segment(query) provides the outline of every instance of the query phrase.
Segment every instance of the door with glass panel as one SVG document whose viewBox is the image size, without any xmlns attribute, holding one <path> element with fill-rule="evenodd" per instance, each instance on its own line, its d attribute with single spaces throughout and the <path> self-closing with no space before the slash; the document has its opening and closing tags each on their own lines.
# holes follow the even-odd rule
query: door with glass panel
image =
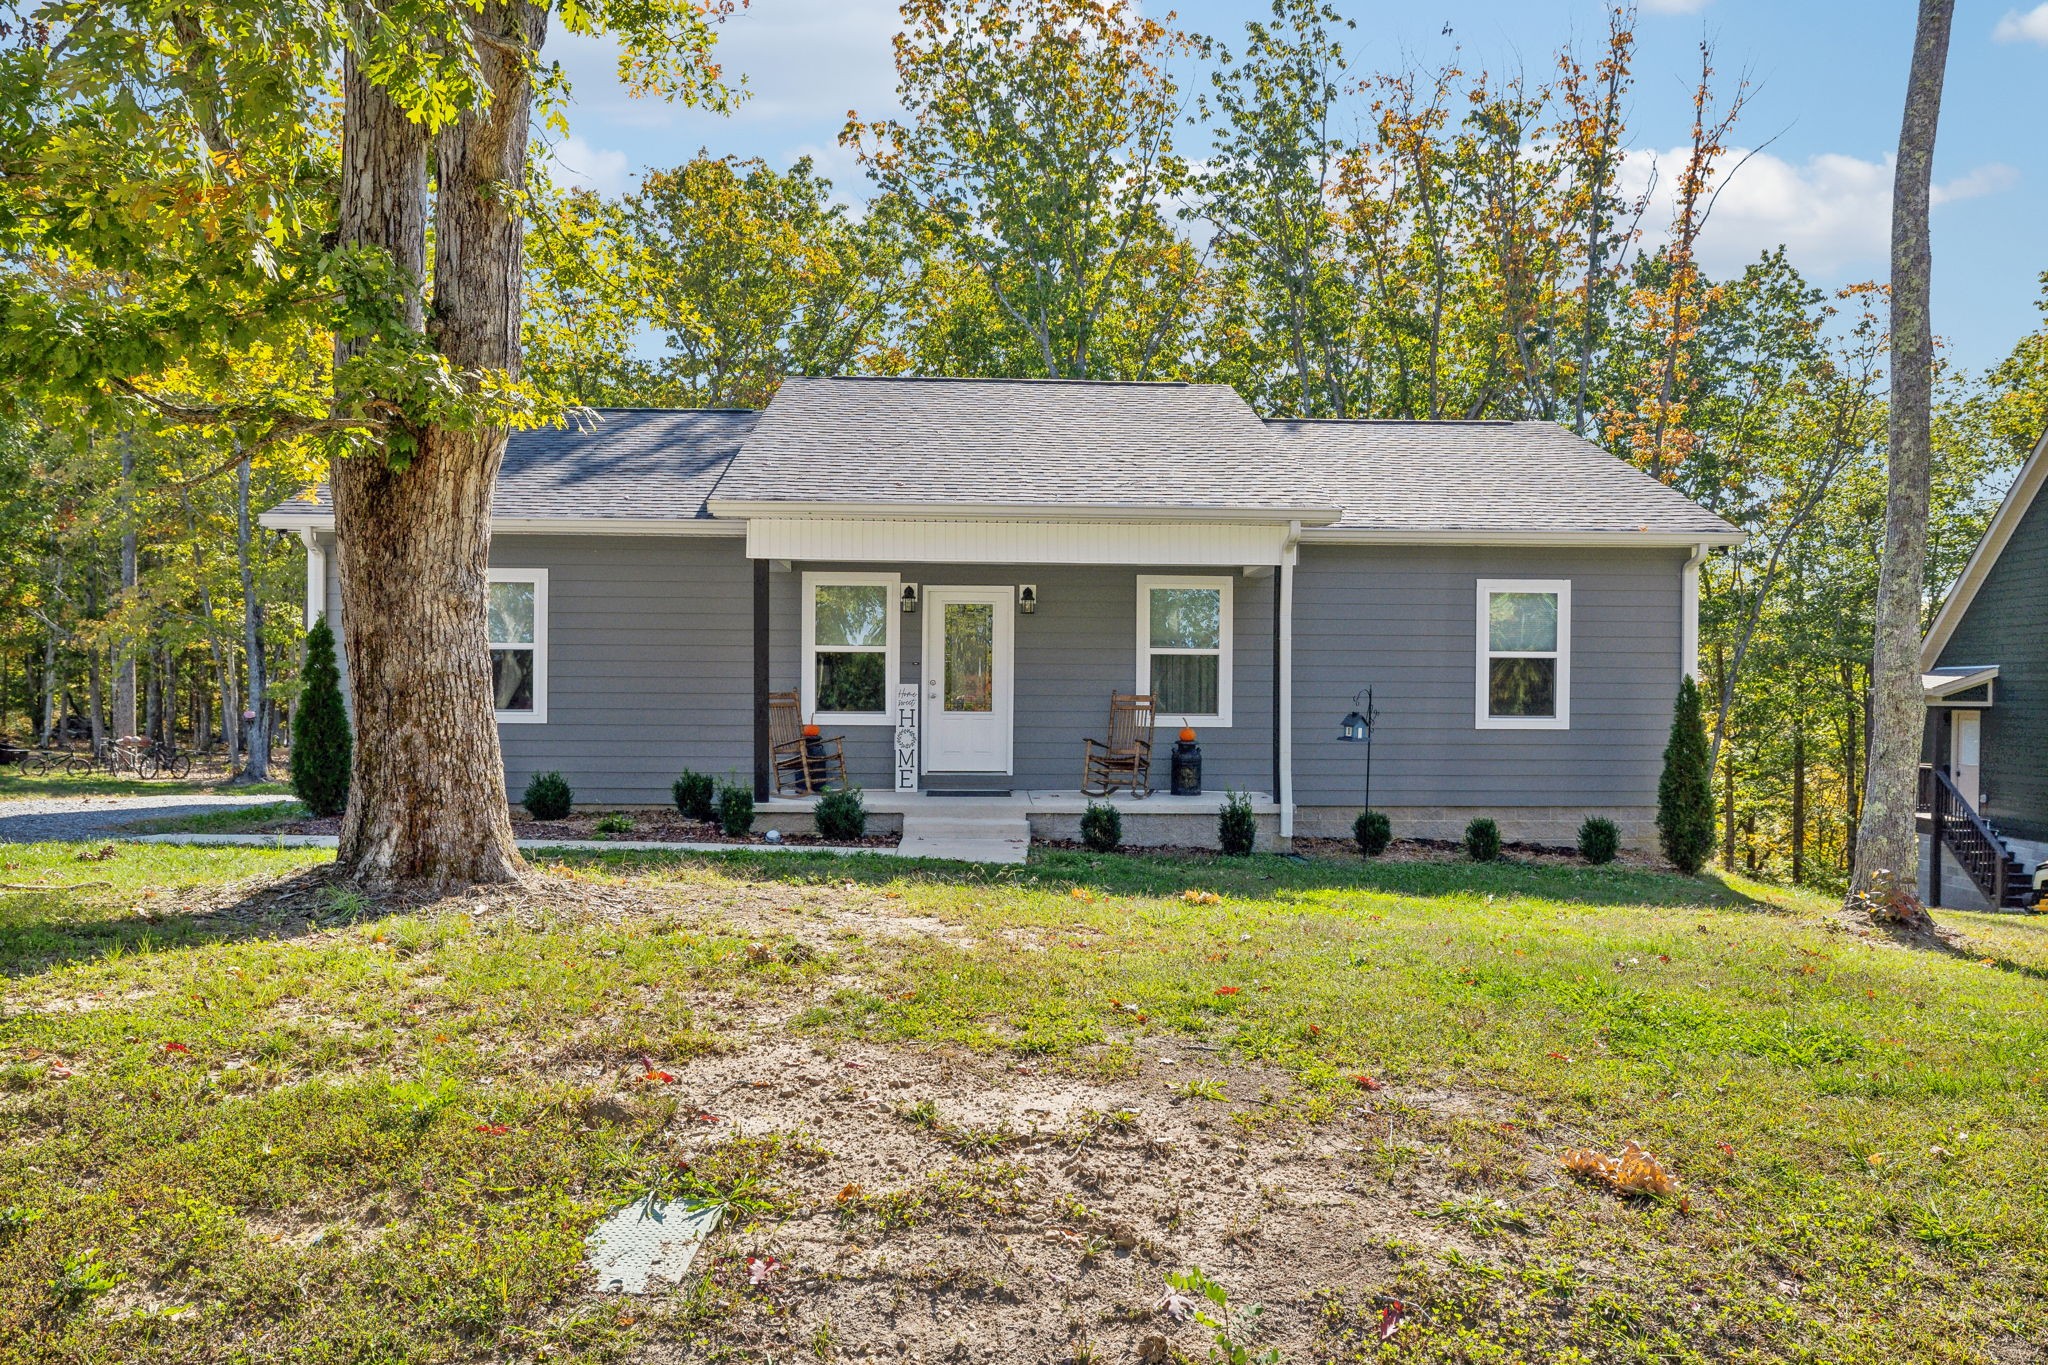
<svg viewBox="0 0 2048 1365">
<path fill-rule="evenodd" d="M 923 768 L 927 772 L 1009 773 L 1012 765 L 1014 593 L 1010 587 L 932 587 L 925 591 L 923 739 Z"/>
</svg>

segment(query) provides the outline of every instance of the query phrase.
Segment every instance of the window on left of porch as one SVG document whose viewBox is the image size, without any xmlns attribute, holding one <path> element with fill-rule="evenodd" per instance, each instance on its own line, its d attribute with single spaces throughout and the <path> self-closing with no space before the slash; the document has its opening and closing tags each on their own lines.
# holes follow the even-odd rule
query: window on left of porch
<svg viewBox="0 0 2048 1365">
<path fill-rule="evenodd" d="M 809 717 L 842 723 L 881 722 L 889 716 L 889 694 L 897 641 L 895 576 L 843 574 L 811 574 L 805 579 L 803 704 Z"/>
<path fill-rule="evenodd" d="M 488 576 L 486 621 L 491 663 L 494 713 L 500 722 L 539 723 L 546 719 L 547 571 L 538 569 L 491 569 Z"/>
</svg>

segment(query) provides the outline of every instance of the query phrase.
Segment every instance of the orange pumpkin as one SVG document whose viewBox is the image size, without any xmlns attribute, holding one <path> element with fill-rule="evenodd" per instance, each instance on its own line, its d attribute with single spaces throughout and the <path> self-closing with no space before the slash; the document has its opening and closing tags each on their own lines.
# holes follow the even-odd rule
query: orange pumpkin
<svg viewBox="0 0 2048 1365">
<path fill-rule="evenodd" d="M 1196 738 L 1196 732 L 1190 727 L 1184 727 L 1179 732 L 1178 738 L 1182 742 L 1193 743 Z"/>
<path fill-rule="evenodd" d="M 803 727 L 803 734 L 806 739 L 815 739 L 821 736 L 821 729 L 816 723 L 808 724 Z"/>
</svg>

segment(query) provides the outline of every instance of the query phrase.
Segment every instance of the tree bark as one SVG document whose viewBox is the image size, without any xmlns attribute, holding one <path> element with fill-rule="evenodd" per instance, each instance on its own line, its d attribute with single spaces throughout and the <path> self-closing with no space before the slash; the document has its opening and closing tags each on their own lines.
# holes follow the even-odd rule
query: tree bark
<svg viewBox="0 0 2048 1365">
<path fill-rule="evenodd" d="M 133 505 L 135 460 L 132 436 L 124 431 L 119 438 L 122 485 L 120 500 L 122 531 L 120 555 L 120 583 L 123 607 L 132 607 L 131 598 L 138 581 L 138 548 Z M 113 723 L 116 739 L 137 734 L 137 657 L 133 639 L 129 638 L 117 644 L 113 667 Z"/>
<path fill-rule="evenodd" d="M 267 703 L 267 685 L 262 633 L 264 612 L 256 587 L 252 563 L 250 506 L 251 464 L 246 455 L 237 468 L 236 539 L 243 607 L 248 703 L 255 716 L 249 727 L 243 762 L 235 780 L 239 783 L 254 783 L 270 781 L 270 709 Z"/>
<path fill-rule="evenodd" d="M 1923 739 L 1925 707 L 1918 670 L 1931 475 L 1931 421 L 1933 360 L 1929 210 L 1932 166 L 1954 0 L 1921 0 L 1896 164 L 1892 223 L 1891 364 L 1885 552 L 1880 567 L 1871 682 L 1872 730 L 1851 894 L 1881 890 L 1917 904 L 1918 842 L 1915 820 L 1917 769 Z"/>
<path fill-rule="evenodd" d="M 332 467 L 344 635 L 356 732 L 350 796 L 340 838 L 339 863 L 347 874 L 371 886 L 512 881 L 524 874 L 512 837 L 491 689 L 484 611 L 490 541 L 490 504 L 506 433 L 425 425 L 403 469 L 372 453 L 339 460 Z M 492 95 L 488 107 L 466 112 L 436 137 L 433 340 L 460 373 L 493 368 L 517 374 L 523 235 L 520 207 L 532 90 L 516 51 L 487 40 L 478 53 Z M 340 241 L 387 251 L 407 281 L 425 279 L 427 136 L 350 61 L 345 67 Z M 515 0 L 486 0 L 474 23 L 479 31 L 515 49 L 538 50 L 545 36 L 545 9 Z M 410 291 L 413 327 L 422 323 L 417 289 Z"/>
</svg>

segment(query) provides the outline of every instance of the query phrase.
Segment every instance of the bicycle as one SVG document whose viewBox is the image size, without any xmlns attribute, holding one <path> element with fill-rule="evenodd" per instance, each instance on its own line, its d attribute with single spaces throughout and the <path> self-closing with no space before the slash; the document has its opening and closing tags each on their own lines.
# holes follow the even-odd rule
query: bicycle
<svg viewBox="0 0 2048 1365">
<path fill-rule="evenodd" d="M 80 777 L 102 772 L 115 777 L 131 774 L 144 781 L 156 776 L 156 762 L 150 751 L 150 746 L 136 738 L 131 738 L 96 745 L 91 753 L 74 756 L 64 763 L 64 772 L 69 776 Z"/>
<path fill-rule="evenodd" d="M 181 782 L 190 776 L 194 761 L 189 755 L 177 750 L 174 743 L 160 741 L 151 744 L 145 753 L 155 766 L 155 775 Z"/>
<path fill-rule="evenodd" d="M 20 755 L 15 764 L 21 776 L 25 778 L 40 777 L 56 771 L 59 766 L 59 756 L 43 751 L 26 751 Z"/>
</svg>

